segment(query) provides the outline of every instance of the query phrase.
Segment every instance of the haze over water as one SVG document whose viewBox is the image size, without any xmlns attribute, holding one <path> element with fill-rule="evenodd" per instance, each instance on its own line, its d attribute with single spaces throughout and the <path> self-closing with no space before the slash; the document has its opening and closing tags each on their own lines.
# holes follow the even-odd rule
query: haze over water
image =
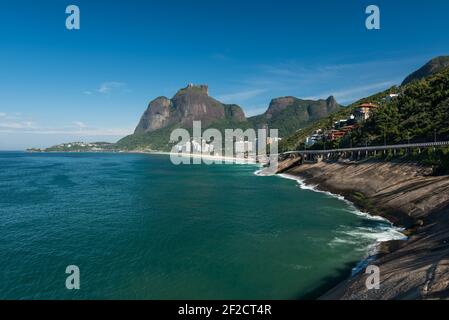
<svg viewBox="0 0 449 320">
<path fill-rule="evenodd" d="M 295 181 L 274 176 L 262 177 L 255 175 L 256 165 L 206 165 L 174 166 L 167 156 L 131 154 L 32 154 L 16 152 L 0 152 L 0 298 L 53 299 L 292 299 L 304 297 L 339 276 L 350 275 L 350 269 L 366 256 L 367 247 L 379 239 L 395 235 L 389 224 L 357 215 L 350 205 L 332 196 L 298 188 Z M 81 271 L 81 290 L 69 291 L 65 287 L 67 265 L 78 265 Z"/>
</svg>

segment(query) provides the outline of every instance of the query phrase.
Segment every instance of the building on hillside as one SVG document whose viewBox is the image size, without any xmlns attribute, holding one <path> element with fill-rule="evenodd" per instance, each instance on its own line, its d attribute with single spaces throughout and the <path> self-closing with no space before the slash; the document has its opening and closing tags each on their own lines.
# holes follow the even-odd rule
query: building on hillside
<svg viewBox="0 0 449 320">
<path fill-rule="evenodd" d="M 282 138 L 278 137 L 268 137 L 267 140 L 267 144 L 270 144 L 278 142 L 282 140 Z"/>
<path fill-rule="evenodd" d="M 194 140 L 186 142 L 184 145 L 178 145 L 177 148 L 177 152 L 180 153 L 210 153 L 214 152 L 214 146 L 213 144 L 209 144 L 204 140 L 200 141 L 202 142 L 200 143 L 195 140 Z"/>
<path fill-rule="evenodd" d="M 350 133 L 351 132 L 358 127 L 357 126 L 356 124 L 353 125 L 347 125 L 341 128 L 340 127 L 340 131 L 342 131 L 346 133 Z"/>
<path fill-rule="evenodd" d="M 349 126 L 353 126 L 357 125 L 357 122 L 354 115 L 352 113 L 349 118 L 350 119 L 347 119 L 346 125 Z"/>
<path fill-rule="evenodd" d="M 379 106 L 375 104 L 371 103 L 366 103 L 362 104 L 356 109 L 355 114 L 355 118 L 358 122 L 362 122 L 368 120 L 371 115 L 373 110 L 374 110 L 380 107 Z"/>
<path fill-rule="evenodd" d="M 399 96 L 399 94 L 388 94 L 384 99 L 385 101 L 390 102 L 398 98 Z"/>
<path fill-rule="evenodd" d="M 345 136 L 347 132 L 339 130 L 337 130 L 333 129 L 335 130 L 330 130 L 328 133 L 327 139 L 330 141 L 334 141 L 340 139 Z"/>
<path fill-rule="evenodd" d="M 323 133 L 322 129 L 317 129 L 319 130 L 314 131 L 314 133 L 306 138 L 305 145 L 308 147 L 312 146 L 318 142 L 323 141 L 324 136 Z"/>
<path fill-rule="evenodd" d="M 345 119 L 342 119 L 338 121 L 334 122 L 334 129 L 337 130 L 338 130 L 344 127 L 348 126 L 352 126 L 356 124 L 357 122 L 354 115 L 351 114 L 349 118 Z"/>
<path fill-rule="evenodd" d="M 207 153 L 209 154 L 214 152 L 214 145 L 212 144 L 208 144 L 206 140 L 202 140 L 202 153 Z"/>
<path fill-rule="evenodd" d="M 236 142 L 235 143 L 235 152 L 239 154 L 245 153 L 249 153 L 253 151 L 253 143 L 249 141 L 238 141 Z"/>
</svg>

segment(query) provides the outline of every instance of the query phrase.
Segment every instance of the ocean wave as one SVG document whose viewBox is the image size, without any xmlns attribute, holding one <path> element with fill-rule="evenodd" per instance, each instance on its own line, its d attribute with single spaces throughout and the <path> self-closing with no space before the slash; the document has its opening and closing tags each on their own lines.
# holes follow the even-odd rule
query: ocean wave
<svg viewBox="0 0 449 320">
<path fill-rule="evenodd" d="M 293 180 L 297 182 L 299 187 L 303 190 L 307 190 L 324 194 L 331 197 L 336 198 L 340 200 L 345 202 L 349 207 L 349 211 L 352 213 L 364 218 L 375 221 L 379 221 L 387 223 L 393 228 L 393 224 L 389 220 L 383 217 L 379 216 L 374 216 L 366 212 L 359 210 L 352 202 L 348 200 L 343 196 L 326 191 L 321 190 L 315 185 L 310 185 L 306 184 L 304 180 L 299 177 L 287 174 L 279 174 L 278 176 L 286 179 Z M 395 228 L 398 229 L 400 228 Z"/>
<path fill-rule="evenodd" d="M 254 172 L 255 175 L 260 176 L 273 176 L 277 175 L 273 168 L 267 167 L 263 167 L 261 164 L 261 169 L 258 170 Z"/>
<path fill-rule="evenodd" d="M 365 227 L 357 227 L 347 231 L 335 231 L 338 235 L 328 244 L 332 246 L 336 244 L 354 244 L 366 241 L 370 242 L 374 241 L 378 243 L 394 240 L 406 240 L 407 238 L 405 235 L 395 228 L 379 226 L 369 228 Z"/>
<path fill-rule="evenodd" d="M 355 240 L 351 240 L 346 238 L 346 239 L 338 237 L 335 237 L 329 244 L 329 246 L 333 247 L 337 245 L 344 244 L 344 245 L 348 244 L 353 245 L 351 244 L 355 244 L 359 243 Z"/>
<path fill-rule="evenodd" d="M 348 236 L 360 239 L 375 240 L 378 242 L 384 242 L 392 240 L 404 240 L 408 238 L 405 235 L 395 228 L 389 227 L 378 226 L 376 227 L 358 227 L 353 230 L 347 231 L 342 231 L 342 233 Z"/>
<path fill-rule="evenodd" d="M 307 185 L 304 180 L 296 176 L 285 174 L 278 174 L 282 178 L 296 181 L 300 189 L 321 193 L 345 202 L 350 207 L 347 211 L 364 219 L 376 222 L 375 227 L 357 227 L 349 229 L 349 230 L 337 231 L 339 235 L 334 238 L 329 244 L 330 247 L 341 245 L 353 245 L 361 242 L 365 242 L 368 244 L 360 250 L 363 250 L 367 256 L 352 269 L 352 276 L 362 271 L 374 258 L 378 251 L 379 245 L 380 243 L 394 240 L 405 240 L 408 238 L 402 233 L 403 229 L 395 226 L 389 220 L 379 216 L 374 216 L 360 210 L 350 201 L 339 195 L 326 191 L 321 190 L 315 185 Z"/>
</svg>

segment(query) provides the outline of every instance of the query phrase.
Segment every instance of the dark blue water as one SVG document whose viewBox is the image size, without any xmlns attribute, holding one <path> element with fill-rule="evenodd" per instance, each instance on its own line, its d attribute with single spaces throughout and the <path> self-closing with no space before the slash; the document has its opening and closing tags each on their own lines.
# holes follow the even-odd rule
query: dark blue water
<svg viewBox="0 0 449 320">
<path fill-rule="evenodd" d="M 347 269 L 365 256 L 368 245 L 391 231 L 386 223 L 370 220 L 356 214 L 348 204 L 330 196 L 298 188 L 295 181 L 274 177 L 259 177 L 254 174 L 255 166 L 229 165 L 173 166 L 167 156 L 122 154 L 48 154 L 0 153 L 0 298 L 5 299 L 230 299 L 291 299 L 300 298 L 327 283 L 334 277 L 351 272 Z M 67 291 L 65 270 L 68 265 L 78 265 L 81 272 L 81 290 Z"/>
</svg>

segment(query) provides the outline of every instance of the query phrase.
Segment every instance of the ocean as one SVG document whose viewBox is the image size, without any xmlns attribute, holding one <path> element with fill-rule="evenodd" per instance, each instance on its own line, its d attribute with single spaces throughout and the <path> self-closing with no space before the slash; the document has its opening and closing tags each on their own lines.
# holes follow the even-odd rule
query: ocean
<svg viewBox="0 0 449 320">
<path fill-rule="evenodd" d="M 318 192 L 295 181 L 278 176 L 260 176 L 254 173 L 260 168 L 254 165 L 173 165 L 167 155 L 80 153 L 43 153 L 1 152 L 0 157 L 0 299 L 291 299 L 314 298 L 342 278 L 348 277 L 377 241 L 403 237 L 386 221 L 370 217 L 358 211 L 349 203 L 332 195 Z M 66 267 L 74 264 L 80 269 L 80 290 L 66 289 Z"/>
</svg>

